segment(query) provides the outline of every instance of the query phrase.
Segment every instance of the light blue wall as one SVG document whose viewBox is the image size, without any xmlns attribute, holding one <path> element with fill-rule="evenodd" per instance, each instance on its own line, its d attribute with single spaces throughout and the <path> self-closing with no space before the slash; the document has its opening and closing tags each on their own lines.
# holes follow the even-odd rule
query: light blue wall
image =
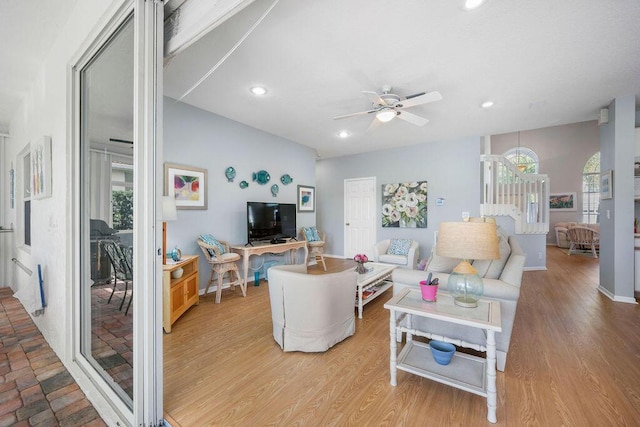
<svg viewBox="0 0 640 427">
<path fill-rule="evenodd" d="M 635 149 L 634 130 L 636 113 L 635 108 L 635 96 L 626 96 L 615 99 L 609 106 L 609 123 L 600 127 L 601 143 L 601 172 L 613 170 L 613 199 L 601 200 L 600 211 L 600 285 L 603 290 L 615 299 L 633 301 L 634 285 L 634 250 L 633 231 L 634 209 L 634 161 Z"/>
<path fill-rule="evenodd" d="M 176 101 L 165 97 L 164 108 L 164 161 L 208 169 L 208 210 L 178 210 L 178 220 L 167 223 L 167 247 L 171 250 L 176 244 L 184 254 L 202 254 L 195 241 L 199 234 L 208 233 L 234 244 L 244 244 L 247 240 L 246 217 L 246 201 L 296 203 L 297 184 L 315 186 L 315 151 L 307 147 Z M 262 169 L 267 170 L 272 177 L 268 185 L 259 185 L 252 181 L 252 173 Z M 315 213 L 297 213 L 297 227 L 315 225 Z M 210 267 L 200 258 L 200 287 L 204 288 L 209 278 Z M 233 183 L 228 181 L 224 173 L 227 166 L 232 166 L 238 171 Z M 294 180 L 292 184 L 284 185 L 279 181 L 282 174 L 290 174 Z M 279 184 L 280 189 L 277 199 L 271 195 L 270 188 L 273 183 Z M 238 185 L 243 180 L 250 182 L 249 188 L 243 190 Z M 252 258 L 252 265 L 259 265 L 259 261 Z"/>
<path fill-rule="evenodd" d="M 327 235 L 327 246 L 326 253 L 344 256 L 344 180 L 352 178 L 376 177 L 377 191 L 377 206 L 381 206 L 381 185 L 389 183 L 408 181 L 428 181 L 428 227 L 423 229 L 382 228 L 379 210 L 376 215 L 377 233 L 377 240 L 395 237 L 407 237 L 418 241 L 420 245 L 420 258 L 426 258 L 433 244 L 434 233 L 440 222 L 461 220 L 461 211 L 467 211 L 473 216 L 479 216 L 480 194 L 480 136 L 430 143 L 407 147 L 323 160 L 319 160 L 316 167 L 317 197 L 317 215 L 318 225 Z M 435 206 L 436 198 L 445 198 L 445 206 Z"/>
</svg>

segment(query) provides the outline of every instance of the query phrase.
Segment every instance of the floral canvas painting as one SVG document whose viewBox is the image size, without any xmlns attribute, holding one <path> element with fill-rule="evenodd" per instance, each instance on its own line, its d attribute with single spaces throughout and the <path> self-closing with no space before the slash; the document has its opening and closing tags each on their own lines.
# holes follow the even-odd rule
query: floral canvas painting
<svg viewBox="0 0 640 427">
<path fill-rule="evenodd" d="M 423 228 L 427 228 L 427 181 L 415 181 L 402 183 L 386 184 L 382 185 L 382 207 L 381 214 L 383 227 L 402 227 Z"/>
</svg>

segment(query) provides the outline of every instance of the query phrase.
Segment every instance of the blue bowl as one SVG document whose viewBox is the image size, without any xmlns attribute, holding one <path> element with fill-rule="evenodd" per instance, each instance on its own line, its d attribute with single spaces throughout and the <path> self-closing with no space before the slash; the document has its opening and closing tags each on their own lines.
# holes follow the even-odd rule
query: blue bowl
<svg viewBox="0 0 640 427">
<path fill-rule="evenodd" d="M 450 362 L 455 352 L 455 347 L 453 344 L 440 341 L 431 340 L 429 344 L 433 356 L 436 362 L 441 365 L 448 365 Z"/>
</svg>

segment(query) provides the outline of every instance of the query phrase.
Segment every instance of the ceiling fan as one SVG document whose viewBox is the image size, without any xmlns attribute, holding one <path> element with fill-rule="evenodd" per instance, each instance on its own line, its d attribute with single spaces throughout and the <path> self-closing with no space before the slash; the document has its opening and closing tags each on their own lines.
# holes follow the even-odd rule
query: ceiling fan
<svg viewBox="0 0 640 427">
<path fill-rule="evenodd" d="M 371 109 L 365 111 L 332 117 L 335 119 L 339 119 L 368 114 L 374 114 L 375 118 L 367 130 L 371 130 L 379 125 L 379 123 L 385 123 L 391 121 L 396 117 L 418 126 L 423 126 L 430 120 L 404 110 L 408 108 L 423 104 L 442 100 L 442 96 L 439 92 L 435 91 L 427 93 L 423 92 L 407 96 L 403 99 L 398 95 L 391 93 L 391 86 L 387 85 L 382 87 L 381 95 L 375 92 L 367 91 L 362 92 L 372 103 Z"/>
</svg>

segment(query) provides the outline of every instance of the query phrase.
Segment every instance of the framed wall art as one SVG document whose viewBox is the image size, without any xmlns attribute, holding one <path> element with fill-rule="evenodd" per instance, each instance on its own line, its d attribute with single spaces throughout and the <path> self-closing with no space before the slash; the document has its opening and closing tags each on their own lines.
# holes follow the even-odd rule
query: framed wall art
<svg viewBox="0 0 640 427">
<path fill-rule="evenodd" d="M 297 208 L 298 212 L 315 212 L 315 187 L 308 186 L 298 185 L 297 190 Z"/>
<path fill-rule="evenodd" d="M 207 170 L 205 169 L 182 165 L 165 163 L 164 167 L 165 179 L 165 195 L 175 197 L 177 209 L 207 209 Z"/>
<path fill-rule="evenodd" d="M 381 211 L 382 227 L 423 228 L 427 228 L 427 199 L 428 185 L 427 181 L 412 181 L 387 184 L 382 184 L 382 202 Z"/>
<path fill-rule="evenodd" d="M 52 165 L 51 142 L 51 138 L 47 136 L 43 136 L 32 145 L 30 159 L 31 157 L 31 197 L 35 199 L 42 199 L 52 196 L 51 187 L 51 169 Z"/>
<path fill-rule="evenodd" d="M 609 170 L 601 174 L 600 191 L 601 199 L 612 199 L 613 195 L 612 189 L 613 183 L 612 178 L 613 180 L 612 171 L 613 170 Z"/>
<path fill-rule="evenodd" d="M 562 193 L 553 193 L 549 195 L 549 209 L 556 211 L 577 211 L 577 193 L 573 192 L 564 192 Z"/>
</svg>

